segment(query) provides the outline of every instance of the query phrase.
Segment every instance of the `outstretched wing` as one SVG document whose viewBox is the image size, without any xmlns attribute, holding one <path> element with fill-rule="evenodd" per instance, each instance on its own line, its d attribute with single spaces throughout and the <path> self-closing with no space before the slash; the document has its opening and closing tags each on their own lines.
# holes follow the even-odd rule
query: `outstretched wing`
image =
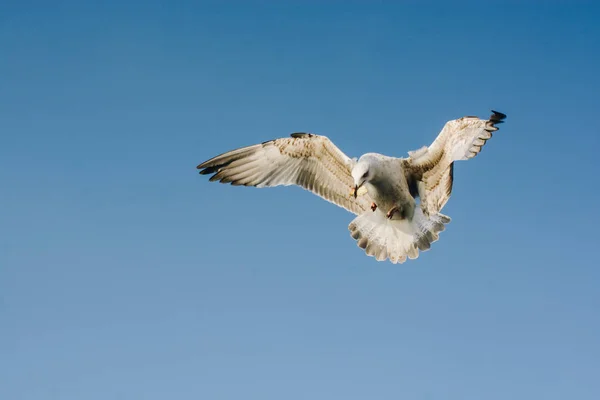
<svg viewBox="0 0 600 400">
<path fill-rule="evenodd" d="M 230 151 L 215 157 L 197 166 L 201 174 L 213 174 L 209 181 L 257 187 L 267 187 L 297 185 L 355 214 L 360 214 L 370 207 L 371 201 L 367 193 L 355 199 L 350 193 L 353 183 L 351 169 L 355 162 L 338 149 L 327 137 L 305 133 L 294 133 L 288 138 L 282 138 Z"/>
<path fill-rule="evenodd" d="M 503 123 L 506 115 L 492 110 L 492 116 L 487 120 L 469 116 L 447 122 L 438 136 L 430 146 L 409 153 L 409 157 L 405 162 L 412 177 L 425 185 L 426 195 L 426 204 L 429 212 L 439 212 L 444 206 L 451 195 L 453 179 L 453 161 L 466 160 L 474 157 L 480 152 L 486 141 L 492 137 L 492 132 L 499 129 L 496 125 Z"/>
</svg>

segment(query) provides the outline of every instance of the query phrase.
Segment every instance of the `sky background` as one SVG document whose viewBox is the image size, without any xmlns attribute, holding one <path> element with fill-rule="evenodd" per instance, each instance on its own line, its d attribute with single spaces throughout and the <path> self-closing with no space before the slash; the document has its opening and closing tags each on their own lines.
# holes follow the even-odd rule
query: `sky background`
<svg viewBox="0 0 600 400">
<path fill-rule="evenodd" d="M 147 2 L 10 1 L 0 4 L 0 397 L 7 400 L 204 399 L 208 400 L 385 399 L 600 399 L 600 353 L 599 174 L 600 6 L 581 2 L 412 3 L 388 2 Z M 228 150 L 303 131 L 327 135 L 350 157 L 373 151 L 400 157 L 432 141 L 446 121 L 466 115 L 488 116 L 491 108 L 509 117 L 475 160 L 456 163 L 454 193 L 443 212 L 454 219 L 431 250 L 404 264 L 379 263 L 359 250 L 346 228 L 354 216 L 299 188 L 253 189 L 211 183 L 194 168 L 202 161 Z"/>
</svg>

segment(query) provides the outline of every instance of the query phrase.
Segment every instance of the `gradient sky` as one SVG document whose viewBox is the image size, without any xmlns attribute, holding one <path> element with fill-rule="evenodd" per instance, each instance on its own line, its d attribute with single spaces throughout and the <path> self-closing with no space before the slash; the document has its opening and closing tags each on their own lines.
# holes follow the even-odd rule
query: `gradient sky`
<svg viewBox="0 0 600 400">
<path fill-rule="evenodd" d="M 170 2 L 5 2 L 0 11 L 0 398 L 8 400 L 204 399 L 208 400 L 385 399 L 558 399 L 600 399 L 600 351 L 599 174 L 600 6 L 581 2 L 401 5 L 397 2 Z M 466 115 L 488 116 L 491 108 L 509 116 L 476 159 L 456 164 L 454 193 L 443 212 L 454 219 L 437 243 L 417 260 L 400 265 L 377 262 L 360 251 L 346 229 L 353 215 L 299 188 L 254 189 L 218 185 L 197 174 L 195 165 L 221 152 L 303 130 L 326 135 L 351 157 L 372 151 L 398 156 L 432 142 L 446 121 Z"/>
</svg>

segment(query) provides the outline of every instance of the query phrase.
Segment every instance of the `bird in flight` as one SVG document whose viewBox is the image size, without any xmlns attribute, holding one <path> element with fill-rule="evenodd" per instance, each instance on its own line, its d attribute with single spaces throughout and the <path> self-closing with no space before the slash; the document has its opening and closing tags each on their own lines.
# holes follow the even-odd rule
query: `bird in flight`
<svg viewBox="0 0 600 400">
<path fill-rule="evenodd" d="M 419 257 L 419 251 L 427 251 L 452 219 L 440 212 L 450 197 L 452 190 L 454 162 L 475 157 L 507 116 L 494 110 L 488 120 L 470 116 L 448 121 L 431 145 L 408 153 L 408 157 L 398 158 L 375 153 L 365 153 L 358 159 L 348 157 L 327 137 L 310 133 L 294 133 L 289 137 L 276 139 L 226 152 L 197 165 L 201 175 L 212 175 L 209 180 L 236 185 L 253 186 L 258 188 L 297 185 L 357 215 L 348 227 L 352 237 L 367 255 L 375 257 L 379 261 L 388 260 L 393 263 L 401 263 Z"/>
</svg>

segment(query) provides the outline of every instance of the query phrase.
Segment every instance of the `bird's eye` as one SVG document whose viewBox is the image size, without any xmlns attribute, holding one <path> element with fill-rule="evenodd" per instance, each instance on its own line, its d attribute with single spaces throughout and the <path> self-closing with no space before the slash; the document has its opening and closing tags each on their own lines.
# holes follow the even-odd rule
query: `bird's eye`
<svg viewBox="0 0 600 400">
<path fill-rule="evenodd" d="M 367 171 L 363 174 L 362 178 L 366 178 L 368 174 L 368 171 Z"/>
</svg>

